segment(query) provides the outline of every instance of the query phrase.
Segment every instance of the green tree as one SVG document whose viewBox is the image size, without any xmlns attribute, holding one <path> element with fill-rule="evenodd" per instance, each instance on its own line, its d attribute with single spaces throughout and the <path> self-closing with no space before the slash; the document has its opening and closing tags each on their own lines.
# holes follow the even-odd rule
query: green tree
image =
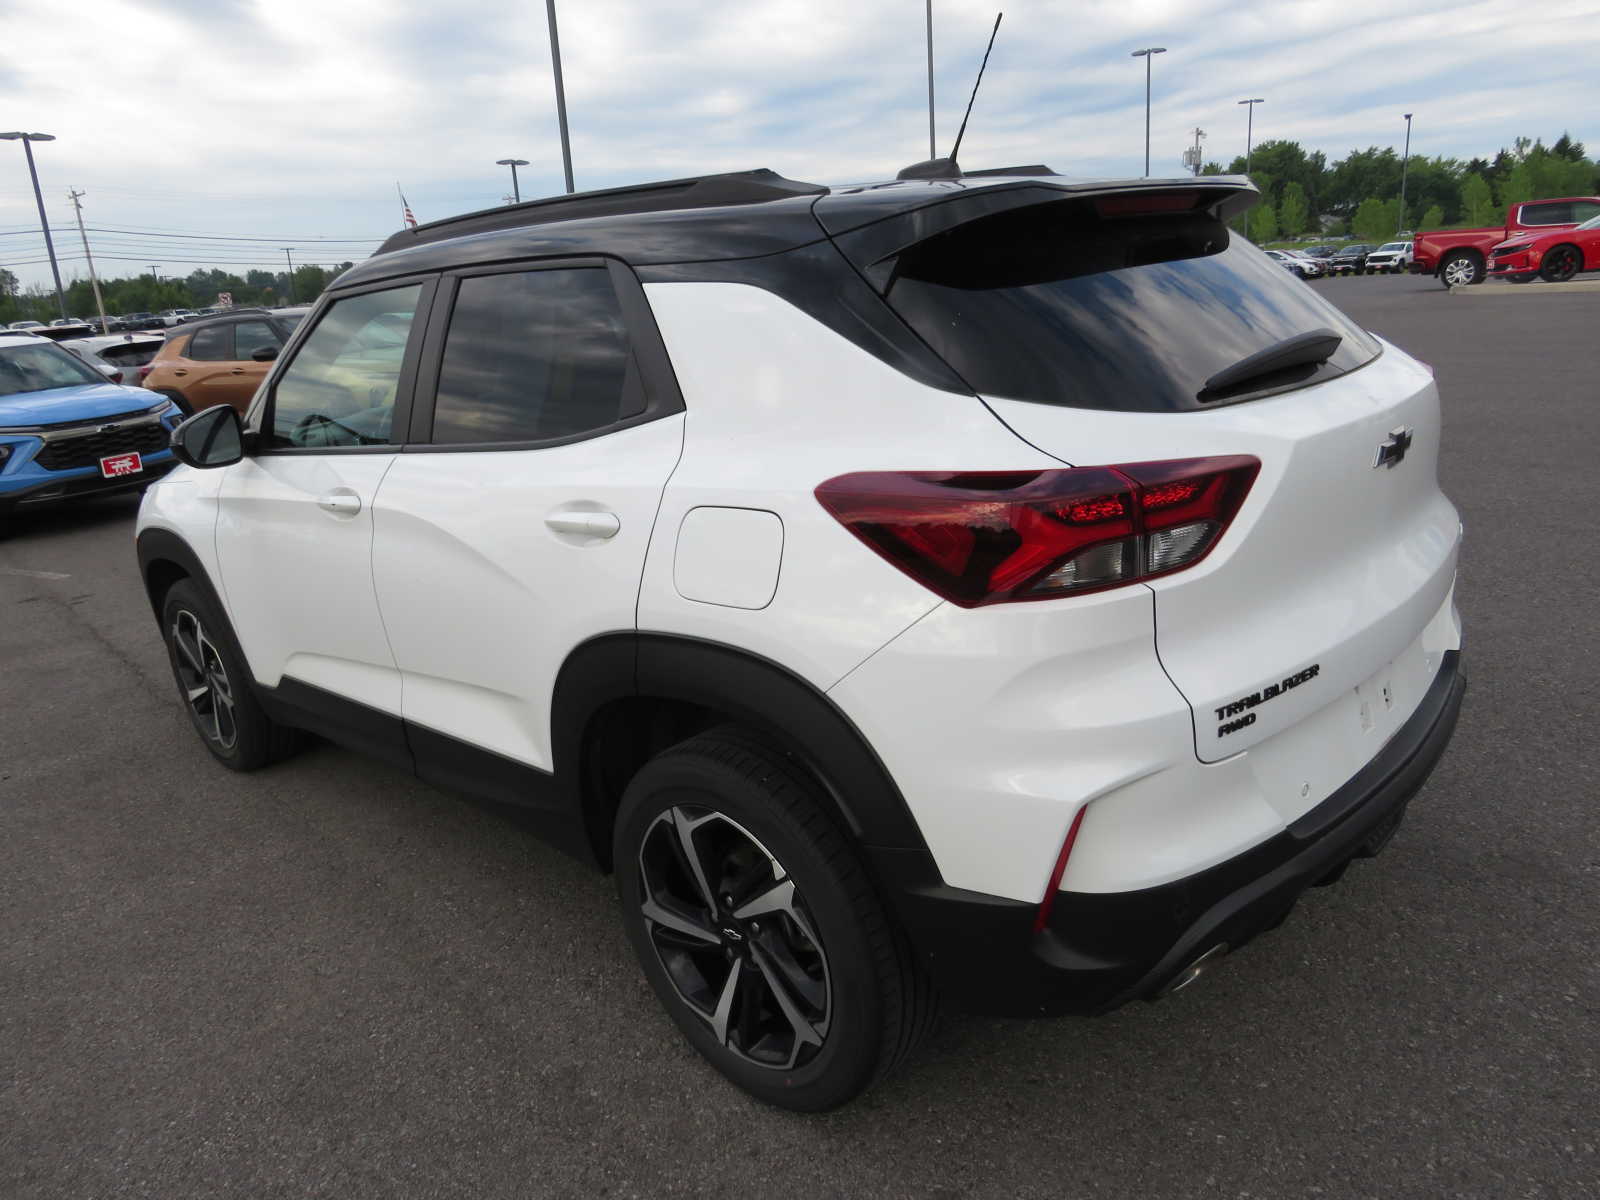
<svg viewBox="0 0 1600 1200">
<path fill-rule="evenodd" d="M 1295 237 L 1307 231 L 1308 227 L 1309 213 L 1305 190 L 1302 184 L 1294 179 L 1285 184 L 1279 206 L 1278 221 L 1283 235 L 1287 237 Z"/>
<path fill-rule="evenodd" d="M 1464 179 L 1461 190 L 1462 196 L 1463 219 L 1471 225 L 1478 227 L 1486 226 L 1495 221 L 1498 211 L 1490 182 L 1482 174 L 1470 173 Z"/>
<path fill-rule="evenodd" d="M 18 279 L 10 270 L 0 267 L 0 298 L 14 298 L 18 293 Z"/>
<path fill-rule="evenodd" d="M 1438 230 L 1444 223 L 1444 217 L 1443 210 L 1437 205 L 1431 205 L 1422 215 L 1416 227 L 1417 231 Z"/>
<path fill-rule="evenodd" d="M 1372 242 L 1381 242 L 1392 238 L 1396 231 L 1398 218 L 1398 200 L 1385 201 L 1370 197 L 1361 202 L 1351 219 L 1351 230 L 1361 239 Z"/>
<path fill-rule="evenodd" d="M 1273 205 L 1264 199 L 1250 214 L 1250 236 L 1259 246 L 1277 238 L 1279 226 Z"/>
</svg>

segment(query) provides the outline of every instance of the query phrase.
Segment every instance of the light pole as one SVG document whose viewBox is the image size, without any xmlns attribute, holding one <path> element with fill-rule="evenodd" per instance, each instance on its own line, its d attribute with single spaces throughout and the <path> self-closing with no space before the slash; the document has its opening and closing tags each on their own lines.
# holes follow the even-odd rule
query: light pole
<svg viewBox="0 0 1600 1200">
<path fill-rule="evenodd" d="M 11 131 L 0 133 L 0 140 L 22 140 L 24 147 L 42 230 L 51 267 L 60 314 L 63 319 L 67 317 L 60 275 L 31 148 L 31 142 L 55 141 L 54 135 L 34 132 Z"/>
<path fill-rule="evenodd" d="M 497 165 L 505 165 L 510 167 L 513 181 L 513 202 L 520 203 L 520 190 L 518 181 L 517 168 L 521 166 L 529 165 L 528 161 L 515 158 L 506 158 L 497 161 Z"/>
<path fill-rule="evenodd" d="M 1246 176 L 1250 173 L 1251 160 L 1253 144 L 1253 112 L 1254 106 L 1265 101 L 1261 98 L 1238 100 L 1238 104 L 1247 106 L 1247 131 Z"/>
<path fill-rule="evenodd" d="M 293 277 L 294 269 L 292 261 L 291 252 L 292 248 L 285 247 L 284 250 L 288 267 L 288 272 L 286 288 L 289 302 L 294 304 L 294 282 Z"/>
<path fill-rule="evenodd" d="M 1402 164 L 1402 178 L 1400 194 L 1397 234 L 1405 229 L 1406 188 L 1409 153 L 1409 144 L 1413 113 L 1405 113 L 1404 117 L 1406 122 L 1406 130 L 1405 147 Z"/>
<path fill-rule="evenodd" d="M 929 153 L 929 161 L 937 157 L 935 145 L 934 88 L 933 25 L 932 0 L 926 0 L 926 45 L 928 88 Z"/>
<path fill-rule="evenodd" d="M 1147 69 L 1146 91 L 1145 154 L 1144 176 L 1148 177 L 1150 173 L 1150 128 L 1151 106 L 1151 62 L 1154 55 L 1166 52 L 1165 47 L 1148 47 L 1131 52 L 1131 57 L 1145 57 Z"/>
<path fill-rule="evenodd" d="M 546 0 L 548 28 L 551 47 L 554 83 L 555 88 L 566 192 L 570 194 L 575 191 L 571 157 L 556 12 L 554 0 Z"/>
</svg>

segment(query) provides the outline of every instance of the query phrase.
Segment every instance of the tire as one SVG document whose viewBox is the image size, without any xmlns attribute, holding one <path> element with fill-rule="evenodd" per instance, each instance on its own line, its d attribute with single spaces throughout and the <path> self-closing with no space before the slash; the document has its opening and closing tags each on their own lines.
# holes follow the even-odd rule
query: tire
<svg viewBox="0 0 1600 1200">
<path fill-rule="evenodd" d="M 252 690 L 252 678 L 228 623 L 203 591 L 190 579 L 181 579 L 167 591 L 161 606 L 163 636 L 182 703 L 203 743 L 219 762 L 237 772 L 253 770 L 289 755 L 300 740 L 296 730 L 275 724 L 262 710 Z"/>
<path fill-rule="evenodd" d="M 1573 278 L 1583 267 L 1583 254 L 1576 245 L 1561 244 L 1554 247 L 1545 254 L 1539 273 L 1540 277 L 1548 282 L 1565 282 Z"/>
<path fill-rule="evenodd" d="M 811 1112 L 837 1108 L 874 1084 L 907 1056 L 930 1026 L 935 1009 L 931 986 L 886 911 L 853 848 L 820 803 L 813 784 L 780 753 L 735 728 L 722 727 L 665 750 L 639 770 L 622 798 L 612 842 L 626 933 L 657 996 L 689 1041 L 723 1075 L 758 1099 L 785 1109 Z"/>
<path fill-rule="evenodd" d="M 1438 279 L 1446 287 L 1475 285 L 1481 283 L 1484 277 L 1484 266 L 1480 257 L 1469 251 L 1456 251 L 1448 255 L 1442 260 L 1438 269 Z"/>
</svg>

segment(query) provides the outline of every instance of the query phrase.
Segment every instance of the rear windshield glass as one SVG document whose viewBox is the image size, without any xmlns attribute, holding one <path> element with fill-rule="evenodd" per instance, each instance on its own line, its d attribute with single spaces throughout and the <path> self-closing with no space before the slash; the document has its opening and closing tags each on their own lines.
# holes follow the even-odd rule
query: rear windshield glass
<svg viewBox="0 0 1600 1200">
<path fill-rule="evenodd" d="M 1302 281 L 1205 213 L 1101 218 L 1092 198 L 1074 198 L 979 218 L 920 243 L 901 255 L 886 300 L 980 394 L 1065 406 L 1126 411 L 1172 411 L 1215 407 L 1198 399 L 1207 379 L 1256 353 L 1311 330 L 1329 329 L 1344 339 L 1327 363 L 1272 377 L 1224 398 L 1226 403 L 1325 379 L 1365 364 L 1380 352 L 1376 342 Z"/>
</svg>

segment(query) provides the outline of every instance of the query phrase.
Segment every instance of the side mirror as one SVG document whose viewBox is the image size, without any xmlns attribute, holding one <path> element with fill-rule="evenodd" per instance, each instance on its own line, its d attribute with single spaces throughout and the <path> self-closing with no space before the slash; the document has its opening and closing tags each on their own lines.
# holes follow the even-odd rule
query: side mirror
<svg viewBox="0 0 1600 1200">
<path fill-rule="evenodd" d="M 270 362 L 276 359 L 279 352 L 278 348 L 274 346 L 261 346 L 254 350 L 251 355 L 252 360 L 258 362 Z"/>
<path fill-rule="evenodd" d="M 244 442 L 242 426 L 237 412 L 230 406 L 222 404 L 207 409 L 185 420 L 171 434 L 171 449 L 179 461 L 195 468 L 217 468 L 237 463 L 242 459 Z"/>
</svg>

